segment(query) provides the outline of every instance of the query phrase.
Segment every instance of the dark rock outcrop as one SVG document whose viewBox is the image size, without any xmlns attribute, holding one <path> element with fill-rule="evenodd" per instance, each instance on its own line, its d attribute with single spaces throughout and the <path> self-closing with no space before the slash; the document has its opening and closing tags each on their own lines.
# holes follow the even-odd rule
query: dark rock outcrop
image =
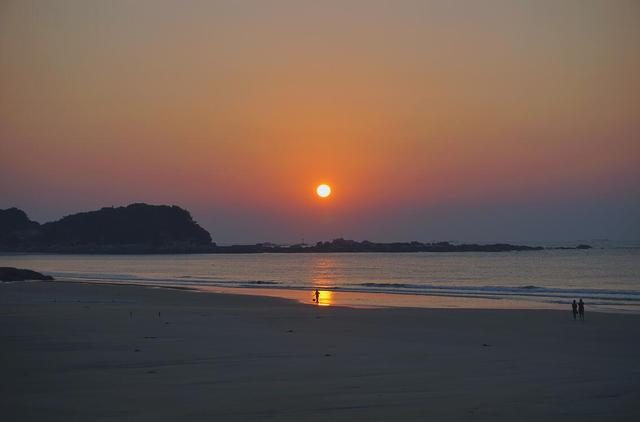
<svg viewBox="0 0 640 422">
<path fill-rule="evenodd" d="M 0 281 L 6 282 L 11 281 L 39 280 L 43 280 L 50 281 L 55 279 L 50 276 L 44 275 L 35 271 L 30 270 L 26 269 L 21 269 L 10 267 L 0 267 Z"/>
<path fill-rule="evenodd" d="M 544 249 L 553 250 L 586 250 L 594 248 L 590 245 L 586 244 L 580 244 L 574 247 L 567 246 L 555 247 L 548 247 Z"/>
</svg>

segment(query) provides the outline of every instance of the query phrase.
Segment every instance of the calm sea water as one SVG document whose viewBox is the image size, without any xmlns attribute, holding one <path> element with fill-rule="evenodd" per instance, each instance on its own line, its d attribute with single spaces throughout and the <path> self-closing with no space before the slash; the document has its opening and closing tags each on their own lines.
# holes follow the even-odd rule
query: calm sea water
<svg viewBox="0 0 640 422">
<path fill-rule="evenodd" d="M 548 307 L 552 304 L 565 304 L 575 298 L 583 298 L 592 308 L 640 312 L 640 248 L 599 248 L 590 250 L 551 250 L 528 252 L 491 253 L 299 254 L 100 256 L 74 255 L 0 255 L 0 266 L 13 266 L 32 269 L 52 275 L 57 278 L 75 281 L 110 282 L 131 282 L 153 286 L 195 287 L 204 290 L 217 288 L 232 289 L 290 297 L 291 291 L 308 291 L 316 288 L 334 295 L 363 293 L 378 305 L 393 305 L 399 301 L 388 299 L 408 295 L 416 299 L 411 304 L 421 306 L 420 298 L 445 297 L 452 306 L 474 306 L 470 299 L 481 299 L 487 303 L 502 303 L 515 300 L 525 302 L 534 307 Z"/>
</svg>

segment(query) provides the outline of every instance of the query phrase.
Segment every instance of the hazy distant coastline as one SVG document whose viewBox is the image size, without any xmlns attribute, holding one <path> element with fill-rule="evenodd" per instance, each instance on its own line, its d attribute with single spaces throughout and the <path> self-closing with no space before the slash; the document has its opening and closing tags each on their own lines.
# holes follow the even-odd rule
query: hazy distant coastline
<svg viewBox="0 0 640 422">
<path fill-rule="evenodd" d="M 368 252 L 498 252 L 544 250 L 541 246 L 516 245 L 507 243 L 485 244 L 456 244 L 448 242 L 425 243 L 416 241 L 384 243 L 340 239 L 324 242 L 318 242 L 314 245 L 298 244 L 285 246 L 268 243 L 220 246 L 213 242 L 211 235 L 194 220 L 188 211 L 176 206 L 152 205 L 138 203 L 122 207 L 109 207 L 94 211 L 77 213 L 43 224 L 30 220 L 25 212 L 15 207 L 0 211 L 0 252 L 107 254 L 224 253 L 307 253 Z M 589 249 L 590 245 L 577 245 L 577 249 Z"/>
</svg>

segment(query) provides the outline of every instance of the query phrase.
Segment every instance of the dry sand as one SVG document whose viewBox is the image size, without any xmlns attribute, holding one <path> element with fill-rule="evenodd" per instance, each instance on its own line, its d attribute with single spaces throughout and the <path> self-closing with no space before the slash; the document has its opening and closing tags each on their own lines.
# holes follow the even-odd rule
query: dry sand
<svg viewBox="0 0 640 422">
<path fill-rule="evenodd" d="M 472 421 L 560 420 L 565 421 L 640 420 L 640 315 L 588 313 L 586 322 L 573 321 L 569 312 L 546 310 L 359 309 L 311 306 L 274 298 L 217 294 L 127 286 L 92 285 L 52 282 L 25 282 L 0 285 L 0 418 L 4 421 L 106 421 L 331 420 L 394 420 Z"/>
</svg>

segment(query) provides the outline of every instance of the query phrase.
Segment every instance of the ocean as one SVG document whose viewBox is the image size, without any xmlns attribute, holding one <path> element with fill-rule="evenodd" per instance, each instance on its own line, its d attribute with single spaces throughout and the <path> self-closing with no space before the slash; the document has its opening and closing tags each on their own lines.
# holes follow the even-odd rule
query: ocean
<svg viewBox="0 0 640 422">
<path fill-rule="evenodd" d="M 640 312 L 640 247 L 616 246 L 581 250 L 554 250 L 496 253 L 360 253 L 258 254 L 234 255 L 212 254 L 177 255 L 70 255 L 10 254 L 0 255 L 0 266 L 11 266 L 31 269 L 51 275 L 58 279 L 83 282 L 136 284 L 159 287 L 190 288 L 202 291 L 261 294 L 291 298 L 310 303 L 314 289 L 321 290 L 321 304 L 355 306 L 437 306 L 471 308 L 566 308 L 570 300 L 582 298 L 590 310 Z"/>
</svg>

